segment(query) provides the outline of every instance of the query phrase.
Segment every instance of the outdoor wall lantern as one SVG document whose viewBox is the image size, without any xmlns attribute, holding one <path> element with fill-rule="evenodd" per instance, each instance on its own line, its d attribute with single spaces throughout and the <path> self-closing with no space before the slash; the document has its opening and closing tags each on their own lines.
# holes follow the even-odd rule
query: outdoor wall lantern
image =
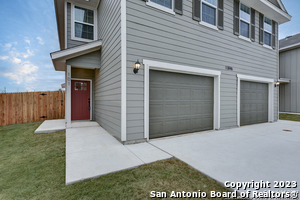
<svg viewBox="0 0 300 200">
<path fill-rule="evenodd" d="M 278 87 L 280 84 L 281 83 L 277 81 L 276 83 L 275 81 L 275 87 Z"/>
<path fill-rule="evenodd" d="M 138 59 L 137 62 L 136 61 L 135 66 L 133 70 L 134 73 L 137 74 L 141 64 L 140 63 Z"/>
</svg>

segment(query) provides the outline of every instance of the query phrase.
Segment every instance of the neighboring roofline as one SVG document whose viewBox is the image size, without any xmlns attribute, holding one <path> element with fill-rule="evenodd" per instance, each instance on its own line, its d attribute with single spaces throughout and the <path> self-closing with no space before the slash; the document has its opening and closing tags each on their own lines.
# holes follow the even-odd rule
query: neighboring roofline
<svg viewBox="0 0 300 200">
<path fill-rule="evenodd" d="M 298 43 L 284 47 L 279 49 L 279 53 L 280 52 L 286 51 L 298 48 L 300 48 L 300 42 Z"/>
<path fill-rule="evenodd" d="M 50 53 L 50 56 L 52 60 L 54 67 L 56 71 L 65 71 L 66 64 L 66 60 L 73 58 L 89 53 L 99 50 L 101 50 L 100 49 L 102 45 L 102 40 L 99 40 L 78 46 L 63 50 Z"/>
</svg>

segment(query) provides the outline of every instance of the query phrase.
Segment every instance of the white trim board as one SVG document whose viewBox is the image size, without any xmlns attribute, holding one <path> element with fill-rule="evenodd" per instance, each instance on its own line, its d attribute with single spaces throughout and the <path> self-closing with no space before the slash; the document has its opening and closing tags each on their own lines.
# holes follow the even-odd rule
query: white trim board
<svg viewBox="0 0 300 200">
<path fill-rule="evenodd" d="M 127 49 L 126 42 L 127 44 L 126 37 L 126 25 L 126 0 L 121 0 L 121 141 L 126 141 L 127 127 L 127 78 L 127 74 L 126 69 L 127 65 L 127 52 L 126 47 Z"/>
<path fill-rule="evenodd" d="M 193 67 L 174 64 L 149 60 L 143 60 L 144 68 L 144 136 L 148 141 L 149 139 L 149 70 L 155 70 L 172 72 L 179 73 L 196 75 L 214 77 L 214 112 L 213 129 L 218 130 L 216 129 L 220 129 L 220 80 L 221 72 L 219 71 L 200 68 Z"/>
<path fill-rule="evenodd" d="M 66 83 L 65 102 L 65 112 L 66 124 L 67 122 L 66 128 L 71 128 L 71 65 L 67 65 L 66 70 L 66 78 L 65 83 Z"/>
<path fill-rule="evenodd" d="M 274 81 L 273 79 L 261 77 L 244 75 L 240 74 L 237 74 L 238 81 L 237 86 L 237 126 L 241 127 L 240 126 L 240 86 L 240 82 L 242 81 L 246 81 L 262 83 L 267 83 L 268 85 L 268 122 L 273 122 L 274 120 Z"/>
<path fill-rule="evenodd" d="M 92 120 L 93 108 L 92 103 L 93 105 L 93 97 L 92 99 L 93 95 L 92 88 L 92 82 L 93 84 L 92 79 L 85 79 L 75 78 L 71 78 L 71 82 L 72 80 L 85 81 L 90 81 L 90 120 Z"/>
</svg>

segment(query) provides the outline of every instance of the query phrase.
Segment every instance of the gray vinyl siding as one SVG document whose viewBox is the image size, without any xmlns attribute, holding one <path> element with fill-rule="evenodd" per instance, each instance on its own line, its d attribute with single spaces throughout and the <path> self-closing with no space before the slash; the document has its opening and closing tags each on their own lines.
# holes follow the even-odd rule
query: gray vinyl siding
<svg viewBox="0 0 300 200">
<path fill-rule="evenodd" d="M 258 30 L 259 22 L 259 13 L 256 11 L 256 19 L 255 42 L 250 42 L 240 39 L 233 34 L 233 0 L 224 0 L 224 30 L 217 31 L 201 25 L 196 21 L 192 19 L 192 0 L 183 0 L 183 15 L 173 15 L 146 5 L 144 1 L 127 0 L 127 139 L 130 140 L 142 138 L 144 133 L 143 128 L 144 124 L 143 107 L 144 89 L 144 77 L 143 65 L 137 74 L 133 74 L 132 70 L 137 58 L 141 61 L 145 59 L 215 70 L 221 71 L 221 129 L 237 126 L 237 74 L 247 75 L 270 78 L 276 80 L 278 77 L 278 43 L 275 50 L 271 50 L 266 48 L 259 44 L 259 34 Z M 277 89 L 274 89 L 274 117 L 276 121 L 278 117 L 278 112 Z M 225 70 L 225 66 L 229 66 L 233 67 L 233 71 Z M 278 33 L 278 27 L 276 27 L 276 33 Z M 276 34 L 276 44 L 277 41 L 278 34 Z"/>
<path fill-rule="evenodd" d="M 283 52 L 280 53 L 280 78 L 286 78 L 291 80 L 290 83 L 286 84 L 281 84 L 279 88 L 280 92 L 280 104 L 279 108 L 281 112 L 287 112 L 300 113 L 300 48 L 296 49 Z"/>
<path fill-rule="evenodd" d="M 84 44 L 86 44 L 86 42 L 79 41 L 73 40 L 71 38 L 71 22 L 72 24 L 71 19 L 71 3 L 67 3 L 67 48 L 69 48 L 77 46 Z"/>
<path fill-rule="evenodd" d="M 91 79 L 92 81 L 92 109 L 93 111 L 92 116 L 92 120 L 95 120 L 95 75 L 95 71 L 94 69 L 90 69 L 74 68 L 72 66 L 71 71 L 71 78 L 84 79 Z"/>
<path fill-rule="evenodd" d="M 121 24 L 121 8 L 120 1 L 101 1 L 98 10 L 98 39 L 102 40 L 101 55 L 101 68 L 95 70 L 95 75 L 96 83 L 95 88 L 96 92 L 95 103 L 95 117 L 97 122 L 105 129 L 118 138 L 121 139 Z"/>
<path fill-rule="evenodd" d="M 67 65 L 70 65 L 83 68 L 100 68 L 101 64 L 100 64 L 101 62 L 100 51 L 96 51 L 94 52 L 80 56 L 67 60 Z"/>
</svg>

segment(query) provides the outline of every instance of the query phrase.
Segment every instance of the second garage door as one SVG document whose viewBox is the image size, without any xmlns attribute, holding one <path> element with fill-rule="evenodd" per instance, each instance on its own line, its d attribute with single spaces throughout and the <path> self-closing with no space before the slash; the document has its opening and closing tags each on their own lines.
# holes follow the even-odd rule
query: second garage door
<svg viewBox="0 0 300 200">
<path fill-rule="evenodd" d="M 241 81 L 240 102 L 240 126 L 245 125 L 261 123 L 268 122 L 268 84 L 264 83 L 260 83 L 244 81 Z"/>
<path fill-rule="evenodd" d="M 151 70 L 150 69 L 149 106 L 149 134 L 150 138 L 154 138 L 167 136 L 213 129 L 213 86 L 214 82 L 213 78 L 209 77 L 175 73 Z"/>
</svg>

